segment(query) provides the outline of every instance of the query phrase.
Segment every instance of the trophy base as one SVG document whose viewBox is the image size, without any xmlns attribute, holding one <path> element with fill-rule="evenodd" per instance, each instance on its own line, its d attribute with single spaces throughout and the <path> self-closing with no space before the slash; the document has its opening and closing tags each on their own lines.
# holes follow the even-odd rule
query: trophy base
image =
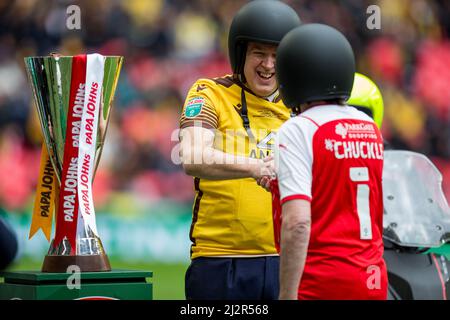
<svg viewBox="0 0 450 320">
<path fill-rule="evenodd" d="M 72 256 L 58 255 L 46 255 L 43 263 L 42 272 L 55 273 L 66 273 L 69 266 L 74 265 L 78 266 L 81 272 L 98 272 L 111 271 L 111 269 L 108 257 L 104 253 L 99 255 L 76 255 Z"/>
</svg>

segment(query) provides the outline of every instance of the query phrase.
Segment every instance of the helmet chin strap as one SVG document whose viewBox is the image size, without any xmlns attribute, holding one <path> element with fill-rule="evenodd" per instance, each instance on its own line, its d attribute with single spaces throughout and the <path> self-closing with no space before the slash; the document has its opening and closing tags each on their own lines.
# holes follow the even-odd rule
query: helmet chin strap
<svg viewBox="0 0 450 320">
<path fill-rule="evenodd" d="M 240 111 L 240 115 L 243 121 L 243 125 L 247 133 L 250 140 L 255 139 L 255 138 L 251 130 L 248 115 L 248 110 L 246 101 L 245 90 L 244 88 L 241 88 L 241 99 L 242 107 Z"/>
</svg>

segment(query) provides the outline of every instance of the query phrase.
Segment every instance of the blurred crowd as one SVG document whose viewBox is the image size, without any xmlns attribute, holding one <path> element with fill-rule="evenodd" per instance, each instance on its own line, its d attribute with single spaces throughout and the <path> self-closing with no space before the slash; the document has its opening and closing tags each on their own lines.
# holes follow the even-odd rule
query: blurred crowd
<svg viewBox="0 0 450 320">
<path fill-rule="evenodd" d="M 116 93 L 104 150 L 94 182 L 94 200 L 97 208 L 107 208 L 115 196 L 127 194 L 151 203 L 166 200 L 190 205 L 193 195 L 192 179 L 184 174 L 181 167 L 172 161 L 172 154 L 176 151 L 178 120 L 185 96 L 190 86 L 197 78 L 221 76 L 230 72 L 227 49 L 228 29 L 234 14 L 246 1 L 238 0 L 111 0 L 49 1 L 27 0 L 16 1 L 0 0 L 0 207 L 8 211 L 23 212 L 32 205 L 37 180 L 42 140 L 38 121 L 23 63 L 24 56 L 48 55 L 51 51 L 67 55 L 97 52 L 106 55 L 121 55 L 125 58 Z M 422 152 L 431 157 L 444 176 L 444 188 L 449 200 L 450 193 L 450 1 L 404 0 L 341 0 L 285 0 L 295 8 L 304 22 L 317 22 L 326 23 L 339 29 L 348 37 L 354 48 L 358 64 L 358 71 L 372 77 L 381 87 L 385 103 L 384 136 L 394 147 Z M 68 5 L 77 4 L 81 10 L 81 30 L 69 30 L 66 25 Z M 373 3 L 381 9 L 381 29 L 370 30 L 366 23 L 370 13 L 366 10 Z"/>
</svg>

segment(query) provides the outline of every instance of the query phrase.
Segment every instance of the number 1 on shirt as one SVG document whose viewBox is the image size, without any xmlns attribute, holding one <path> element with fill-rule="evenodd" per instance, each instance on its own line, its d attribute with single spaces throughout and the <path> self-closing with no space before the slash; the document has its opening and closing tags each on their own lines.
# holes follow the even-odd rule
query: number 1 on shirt
<svg viewBox="0 0 450 320">
<path fill-rule="evenodd" d="M 370 201 L 369 203 L 370 190 L 369 185 L 364 183 L 357 183 L 356 198 L 357 211 L 359 220 L 360 228 L 360 239 L 367 240 L 372 239 L 372 233 L 370 211 Z M 356 182 L 368 182 L 369 178 L 368 167 L 352 167 L 349 172 L 351 181 Z"/>
</svg>

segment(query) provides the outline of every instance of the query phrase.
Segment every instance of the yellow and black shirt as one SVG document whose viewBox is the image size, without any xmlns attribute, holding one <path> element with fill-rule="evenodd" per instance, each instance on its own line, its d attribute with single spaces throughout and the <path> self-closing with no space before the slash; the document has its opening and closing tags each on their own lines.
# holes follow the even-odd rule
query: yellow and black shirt
<svg viewBox="0 0 450 320">
<path fill-rule="evenodd" d="M 192 243 L 191 252 L 191 259 L 202 256 L 219 256 L 262 255 L 276 254 L 274 239 L 271 204 L 271 194 L 258 185 L 254 179 L 250 178 L 226 180 L 211 180 L 194 178 L 196 195 L 193 207 L 193 218 L 190 233 Z M 207 79 L 200 79 L 191 87 L 185 102 L 180 120 L 180 128 L 199 126 L 213 130 L 215 134 L 214 148 L 229 154 L 258 158 L 262 158 L 272 153 L 275 132 L 290 117 L 290 113 L 276 93 L 269 100 L 256 96 L 229 75 L 223 78 Z M 249 135 L 244 128 L 241 113 L 242 90 L 244 89 L 251 131 Z"/>
</svg>

